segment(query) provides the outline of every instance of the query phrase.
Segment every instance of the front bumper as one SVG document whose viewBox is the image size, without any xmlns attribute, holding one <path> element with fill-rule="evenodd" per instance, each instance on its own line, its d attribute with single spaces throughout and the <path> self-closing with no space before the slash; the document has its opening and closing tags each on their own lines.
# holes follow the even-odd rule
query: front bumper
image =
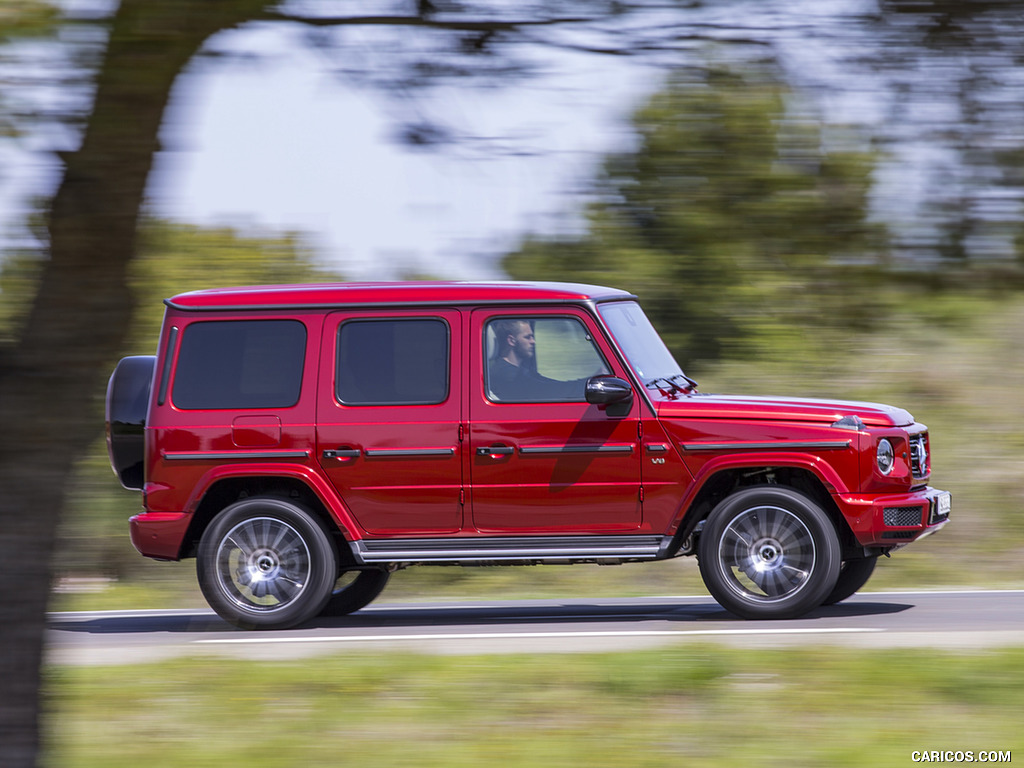
<svg viewBox="0 0 1024 768">
<path fill-rule="evenodd" d="M 848 495 L 839 495 L 835 497 L 838 506 L 849 523 L 858 543 L 863 546 L 892 548 L 902 546 L 938 531 L 948 523 L 951 506 L 951 495 L 947 492 L 929 486 L 904 494 Z"/>
</svg>

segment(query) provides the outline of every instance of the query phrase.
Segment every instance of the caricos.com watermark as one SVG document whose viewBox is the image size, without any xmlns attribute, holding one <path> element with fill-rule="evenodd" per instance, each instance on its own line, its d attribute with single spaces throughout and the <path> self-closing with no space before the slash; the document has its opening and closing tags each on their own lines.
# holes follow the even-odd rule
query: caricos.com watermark
<svg viewBox="0 0 1024 768">
<path fill-rule="evenodd" d="M 984 750 L 980 751 L 950 750 L 916 750 L 911 753 L 911 760 L 916 763 L 1012 763 L 1011 751 Z"/>
</svg>

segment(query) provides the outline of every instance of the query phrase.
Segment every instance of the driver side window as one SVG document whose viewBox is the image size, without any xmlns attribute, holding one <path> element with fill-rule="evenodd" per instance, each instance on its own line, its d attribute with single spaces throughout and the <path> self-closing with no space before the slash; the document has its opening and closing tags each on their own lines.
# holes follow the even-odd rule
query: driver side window
<svg viewBox="0 0 1024 768">
<path fill-rule="evenodd" d="M 585 326 L 575 317 L 522 317 L 510 316 L 491 320 L 487 323 L 484 334 L 486 361 L 486 379 L 488 399 L 494 402 L 524 403 L 539 402 L 585 402 L 585 382 L 591 376 L 611 373 L 610 369 Z"/>
</svg>

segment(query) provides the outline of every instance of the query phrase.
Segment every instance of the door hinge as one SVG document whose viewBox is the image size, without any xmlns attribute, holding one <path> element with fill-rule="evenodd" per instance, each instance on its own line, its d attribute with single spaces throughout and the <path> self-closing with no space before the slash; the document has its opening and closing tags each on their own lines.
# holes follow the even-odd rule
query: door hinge
<svg viewBox="0 0 1024 768">
<path fill-rule="evenodd" d="M 642 440 L 643 436 L 643 422 L 638 420 L 637 425 L 637 436 L 638 440 Z"/>
<path fill-rule="evenodd" d="M 642 503 L 644 500 L 644 488 L 641 486 L 639 489 L 639 501 Z"/>
<path fill-rule="evenodd" d="M 465 438 L 465 427 L 463 424 L 459 424 L 458 431 L 458 440 L 461 444 Z"/>
<path fill-rule="evenodd" d="M 460 505 L 464 506 L 465 504 L 465 491 L 464 489 L 460 489 L 459 496 L 459 501 Z"/>
</svg>

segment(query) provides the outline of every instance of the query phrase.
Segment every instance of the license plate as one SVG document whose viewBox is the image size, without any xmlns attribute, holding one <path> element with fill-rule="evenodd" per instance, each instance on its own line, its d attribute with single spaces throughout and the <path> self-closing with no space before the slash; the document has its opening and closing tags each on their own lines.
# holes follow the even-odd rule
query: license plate
<svg viewBox="0 0 1024 768">
<path fill-rule="evenodd" d="M 951 510 L 951 494 L 948 492 L 944 492 L 936 497 L 936 513 L 937 517 L 945 517 L 949 515 Z"/>
</svg>

